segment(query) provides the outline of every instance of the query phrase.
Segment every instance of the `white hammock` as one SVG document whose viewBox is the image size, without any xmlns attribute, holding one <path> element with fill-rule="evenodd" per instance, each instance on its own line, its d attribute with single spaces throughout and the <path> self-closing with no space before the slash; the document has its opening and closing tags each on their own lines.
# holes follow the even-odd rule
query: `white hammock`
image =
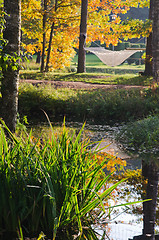
<svg viewBox="0 0 159 240">
<path fill-rule="evenodd" d="M 91 47 L 89 48 L 85 48 L 85 50 L 89 51 L 96 55 L 103 63 L 109 66 L 113 66 L 112 67 L 119 65 L 125 61 L 128 58 L 135 53 L 140 51 L 142 50 L 128 50 L 114 51 L 108 50 L 102 47 Z"/>
</svg>

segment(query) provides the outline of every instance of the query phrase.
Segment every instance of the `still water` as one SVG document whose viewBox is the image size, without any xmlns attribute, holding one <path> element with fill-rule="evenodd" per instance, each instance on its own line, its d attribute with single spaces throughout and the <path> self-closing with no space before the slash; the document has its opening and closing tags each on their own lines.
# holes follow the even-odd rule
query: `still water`
<svg viewBox="0 0 159 240">
<path fill-rule="evenodd" d="M 92 143 L 92 147 L 94 150 L 99 143 L 100 142 L 98 149 L 100 149 L 105 148 L 101 151 L 104 152 L 113 153 L 114 155 L 123 159 L 127 161 L 127 168 L 132 169 L 141 169 L 141 159 L 136 156 L 130 156 L 127 154 L 122 150 L 121 149 L 121 145 L 115 141 L 115 135 L 119 133 L 120 129 L 123 126 L 115 125 L 117 126 L 91 124 L 85 123 L 83 132 L 82 133 L 82 137 L 85 138 L 89 138 L 91 143 Z M 49 123 L 40 123 L 42 124 L 34 125 L 32 126 L 33 134 L 36 136 L 43 135 L 43 134 L 47 136 L 51 135 L 51 129 L 49 125 Z M 83 127 L 83 123 L 77 122 L 66 122 L 65 124 L 66 128 L 70 134 L 70 135 L 75 131 L 77 135 L 78 133 L 81 129 Z M 62 130 L 63 126 L 63 122 L 52 122 L 51 125 L 52 123 L 53 130 L 55 134 L 59 134 Z"/>
</svg>

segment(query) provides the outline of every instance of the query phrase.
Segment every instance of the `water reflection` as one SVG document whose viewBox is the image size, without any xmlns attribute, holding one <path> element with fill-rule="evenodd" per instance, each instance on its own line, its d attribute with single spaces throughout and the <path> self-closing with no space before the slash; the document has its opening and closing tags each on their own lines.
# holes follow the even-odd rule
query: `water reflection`
<svg viewBox="0 0 159 240">
<path fill-rule="evenodd" d="M 117 125 L 116 126 L 104 125 L 94 125 L 86 123 L 84 129 L 83 134 L 83 138 L 89 138 L 92 144 L 92 149 L 93 147 L 95 148 L 97 144 L 98 146 L 98 141 L 102 141 L 98 149 L 106 147 L 101 151 L 111 153 L 127 161 L 127 168 L 132 169 L 140 169 L 141 167 L 141 159 L 136 156 L 130 156 L 122 151 L 121 150 L 119 145 L 115 141 L 115 137 L 118 133 L 120 130 L 121 126 Z M 34 136 L 39 137 L 39 135 L 44 135 L 48 136 L 51 135 L 51 131 L 50 127 L 48 123 L 42 123 L 37 125 L 33 125 L 29 128 L 32 128 Z M 83 123 L 77 122 L 66 122 L 65 124 L 67 129 L 70 133 L 71 136 L 73 132 L 74 131 L 75 131 L 77 135 L 83 125 Z M 52 123 L 53 129 L 55 134 L 59 134 L 62 130 L 63 122 L 54 122 Z"/>
</svg>

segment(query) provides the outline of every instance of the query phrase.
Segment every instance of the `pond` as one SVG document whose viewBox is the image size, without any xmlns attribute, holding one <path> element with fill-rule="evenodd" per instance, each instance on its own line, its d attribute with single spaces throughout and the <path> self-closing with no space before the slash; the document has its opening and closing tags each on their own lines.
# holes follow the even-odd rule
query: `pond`
<svg viewBox="0 0 159 240">
<path fill-rule="evenodd" d="M 114 126 L 107 125 L 93 124 L 85 123 L 83 134 L 83 138 L 89 138 L 92 144 L 92 147 L 94 150 L 99 143 L 100 142 L 98 149 L 103 149 L 100 151 L 111 153 L 118 157 L 119 157 L 127 161 L 127 168 L 132 169 L 141 169 L 141 159 L 136 156 L 131 156 L 127 154 L 120 148 L 120 144 L 115 141 L 115 136 L 119 131 L 121 127 L 120 125 L 112 125 Z M 36 136 L 43 135 L 49 136 L 50 133 L 51 135 L 51 130 L 49 125 L 50 124 L 45 122 L 40 124 L 34 125 L 31 126 L 33 133 Z M 81 129 L 83 125 L 83 123 L 77 122 L 66 122 L 65 125 L 70 134 L 74 131 L 75 131 L 77 135 L 78 133 Z M 54 133 L 57 134 L 61 132 L 62 130 L 63 122 L 53 122 L 52 125 Z"/>
<path fill-rule="evenodd" d="M 107 223 L 101 221 L 101 225 L 96 226 L 97 232 L 102 235 L 104 229 L 106 232 L 105 239 L 122 240 L 127 240 L 132 238 L 136 235 L 141 235 L 143 226 L 142 221 L 142 214 L 133 214 L 131 208 L 124 211 L 121 207 L 114 210 L 111 214 L 111 220 L 106 219 Z M 101 141 L 99 148 L 106 147 L 102 151 L 113 153 L 119 157 L 124 158 L 127 162 L 127 168 L 132 169 L 141 169 L 141 160 L 135 156 L 131 157 L 122 151 L 121 150 L 119 145 L 115 141 L 115 136 L 118 132 L 121 126 L 98 125 L 94 125 L 86 123 L 83 133 L 83 138 L 89 137 L 92 143 L 92 148 L 95 148 L 98 143 L 96 141 Z M 33 134 L 37 136 L 37 135 L 42 134 L 49 135 L 51 130 L 48 123 L 43 123 L 39 125 L 33 126 Z M 84 123 L 74 122 L 66 122 L 66 127 L 70 133 L 75 130 L 77 134 L 82 127 Z M 53 129 L 56 135 L 62 130 L 62 125 L 61 121 L 56 123 L 52 123 Z M 134 202 L 138 197 L 136 193 L 133 194 L 129 193 L 129 199 L 126 200 Z M 114 201 L 118 204 L 125 202 L 125 198 L 113 199 L 110 201 Z M 125 191 L 123 190 L 130 187 L 123 184 L 120 188 L 120 191 Z M 138 208 L 140 209 L 142 208 L 142 204 L 138 204 Z"/>
</svg>

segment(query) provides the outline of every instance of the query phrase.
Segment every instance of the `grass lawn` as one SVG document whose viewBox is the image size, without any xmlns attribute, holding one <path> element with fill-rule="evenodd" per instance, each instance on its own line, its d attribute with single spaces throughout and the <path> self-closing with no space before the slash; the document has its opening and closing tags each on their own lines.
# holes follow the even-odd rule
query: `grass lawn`
<svg viewBox="0 0 159 240">
<path fill-rule="evenodd" d="M 22 70 L 20 73 L 20 78 L 23 79 L 45 80 L 56 81 L 69 81 L 80 82 L 104 84 L 112 84 L 131 85 L 139 85 L 148 86 L 152 83 L 152 78 L 150 77 L 145 77 L 135 74 L 126 74 L 122 75 L 118 74 L 95 73 L 84 73 L 80 74 L 74 73 L 57 73 L 53 72 L 43 73 L 37 70 Z"/>
<path fill-rule="evenodd" d="M 131 65 L 125 64 L 118 66 L 114 68 L 113 67 L 109 67 L 102 63 L 96 56 L 92 54 L 88 54 L 86 57 L 86 67 L 87 73 L 79 74 L 76 73 L 77 61 L 77 55 L 73 60 L 73 62 L 71 67 L 72 68 L 63 70 L 63 72 L 57 71 L 45 73 L 41 73 L 39 69 L 40 65 L 35 63 L 35 57 L 32 62 L 23 63 L 23 65 L 24 69 L 20 71 L 20 78 L 23 79 L 46 80 L 61 81 L 77 81 L 91 83 L 106 84 L 110 84 L 133 85 L 142 85 L 147 86 L 151 84 L 152 78 L 148 78 L 140 76 L 137 72 L 144 71 L 144 66 L 142 65 Z"/>
<path fill-rule="evenodd" d="M 96 55 L 92 54 L 86 54 L 86 67 L 89 68 L 94 68 L 94 67 L 98 68 L 115 69 L 113 68 L 115 67 L 110 67 L 104 64 Z M 120 69 L 133 69 L 141 71 L 144 70 L 144 65 L 140 65 L 132 64 L 130 65 L 126 63 L 123 64 L 119 66 L 116 66 L 115 68 Z M 77 65 L 78 61 L 78 56 L 76 55 L 73 60 L 73 65 Z"/>
</svg>

